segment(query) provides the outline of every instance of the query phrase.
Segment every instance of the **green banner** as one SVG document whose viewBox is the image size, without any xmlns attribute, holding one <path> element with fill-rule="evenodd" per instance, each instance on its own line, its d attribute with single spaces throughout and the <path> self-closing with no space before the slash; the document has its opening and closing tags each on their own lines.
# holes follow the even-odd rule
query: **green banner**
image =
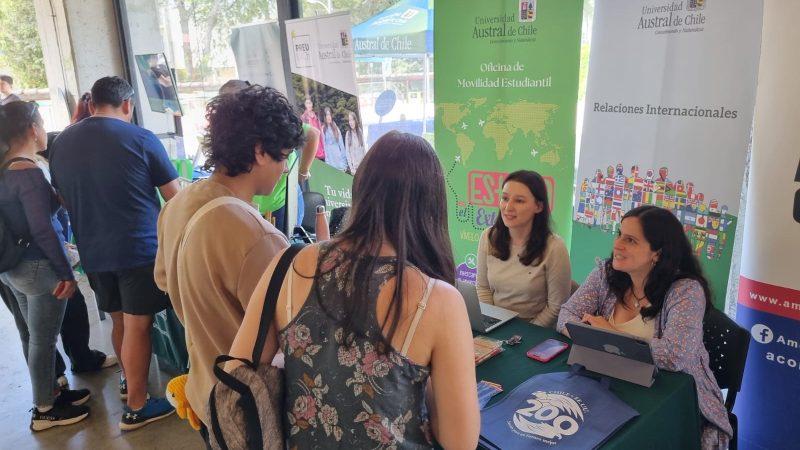
<svg viewBox="0 0 800 450">
<path fill-rule="evenodd" d="M 583 0 L 504 0 L 500 1 L 468 0 L 459 2 L 436 2 L 434 49 L 436 73 L 435 82 L 436 121 L 435 146 L 446 173 L 450 229 L 459 279 L 475 282 L 477 243 L 482 230 L 493 224 L 497 215 L 503 180 L 506 174 L 520 169 L 535 170 L 548 182 L 554 231 L 570 243 L 574 163 L 577 95 Z"/>
</svg>

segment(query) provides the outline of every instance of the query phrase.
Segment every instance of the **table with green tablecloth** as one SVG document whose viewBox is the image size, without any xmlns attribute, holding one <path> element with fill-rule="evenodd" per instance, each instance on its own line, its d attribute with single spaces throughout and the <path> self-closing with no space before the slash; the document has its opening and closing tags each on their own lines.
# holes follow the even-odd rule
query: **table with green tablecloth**
<svg viewBox="0 0 800 450">
<path fill-rule="evenodd" d="M 610 390 L 640 414 L 615 433 L 601 448 L 605 449 L 694 449 L 700 446 L 700 424 L 694 378 L 684 373 L 660 371 L 653 385 L 649 388 L 616 379 L 611 379 Z M 512 347 L 504 344 L 505 350 L 477 367 L 477 379 L 490 381 L 503 385 L 504 392 L 494 397 L 488 406 L 495 403 L 515 387 L 534 375 L 551 372 L 568 371 L 569 367 L 566 363 L 569 351 L 565 351 L 549 362 L 543 363 L 528 358 L 525 353 L 536 344 L 548 338 L 555 338 L 569 343 L 569 339 L 553 331 L 516 319 L 488 333 L 489 337 L 504 340 L 514 335 L 522 336 L 522 343 Z"/>
</svg>

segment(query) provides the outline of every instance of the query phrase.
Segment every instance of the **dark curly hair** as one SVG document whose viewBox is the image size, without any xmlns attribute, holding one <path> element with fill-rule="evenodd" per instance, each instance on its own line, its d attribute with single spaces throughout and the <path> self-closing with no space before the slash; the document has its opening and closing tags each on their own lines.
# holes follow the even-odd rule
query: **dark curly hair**
<svg viewBox="0 0 800 450">
<path fill-rule="evenodd" d="M 208 105 L 206 111 L 208 126 L 205 141 L 204 152 L 207 158 L 203 170 L 209 170 L 213 168 L 224 167 L 228 176 L 235 176 L 250 172 L 255 161 L 254 147 L 260 143 L 263 151 L 277 161 L 281 161 L 286 158 L 285 150 L 301 147 L 305 139 L 301 121 L 295 114 L 288 100 L 278 91 L 272 88 L 254 85 L 240 91 L 215 97 Z"/>
<path fill-rule="evenodd" d="M 712 293 L 698 260 L 694 255 L 689 241 L 679 220 L 669 210 L 651 205 L 645 205 L 630 210 L 623 216 L 622 221 L 632 217 L 638 218 L 645 238 L 648 242 L 651 250 L 660 253 L 646 280 L 644 292 L 652 305 L 641 310 L 642 318 L 655 317 L 662 309 L 666 295 L 674 282 L 684 278 L 698 281 L 705 295 L 705 309 L 713 308 L 711 303 Z M 613 268 L 613 255 L 605 261 L 606 281 L 620 304 L 625 305 L 623 299 L 626 292 L 632 285 L 632 281 L 628 273 L 618 271 Z"/>
</svg>

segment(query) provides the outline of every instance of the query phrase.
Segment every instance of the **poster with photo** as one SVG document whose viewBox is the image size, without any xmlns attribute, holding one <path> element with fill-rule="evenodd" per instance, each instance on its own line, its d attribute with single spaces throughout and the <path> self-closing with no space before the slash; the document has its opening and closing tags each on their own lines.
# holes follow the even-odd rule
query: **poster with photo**
<svg viewBox="0 0 800 450">
<path fill-rule="evenodd" d="M 293 89 L 302 120 L 320 131 L 321 137 L 316 156 L 318 160 L 346 174 L 355 174 L 366 152 L 358 104 L 351 33 L 352 26 L 349 13 L 338 13 L 329 15 L 287 21 L 286 26 Z M 325 181 L 313 176 L 309 182 L 313 190 L 324 192 L 323 186 L 314 186 Z"/>
<path fill-rule="evenodd" d="M 181 109 L 177 94 L 176 83 L 174 75 L 170 69 L 165 56 L 163 53 L 146 54 L 135 55 L 135 58 L 151 110 L 157 112 L 177 115 L 181 115 Z"/>
</svg>

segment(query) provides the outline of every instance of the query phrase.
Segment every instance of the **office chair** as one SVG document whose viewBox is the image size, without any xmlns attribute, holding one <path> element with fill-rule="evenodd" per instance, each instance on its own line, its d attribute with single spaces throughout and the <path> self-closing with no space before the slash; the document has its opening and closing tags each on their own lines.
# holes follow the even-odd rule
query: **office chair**
<svg viewBox="0 0 800 450">
<path fill-rule="evenodd" d="M 728 389 L 725 405 L 733 431 L 733 435 L 728 449 L 737 450 L 737 440 L 738 418 L 732 413 L 737 394 L 741 387 L 750 339 L 750 333 L 722 312 L 712 307 L 707 310 L 703 322 L 703 337 L 704 345 L 709 354 L 709 362 L 720 389 Z"/>
</svg>

